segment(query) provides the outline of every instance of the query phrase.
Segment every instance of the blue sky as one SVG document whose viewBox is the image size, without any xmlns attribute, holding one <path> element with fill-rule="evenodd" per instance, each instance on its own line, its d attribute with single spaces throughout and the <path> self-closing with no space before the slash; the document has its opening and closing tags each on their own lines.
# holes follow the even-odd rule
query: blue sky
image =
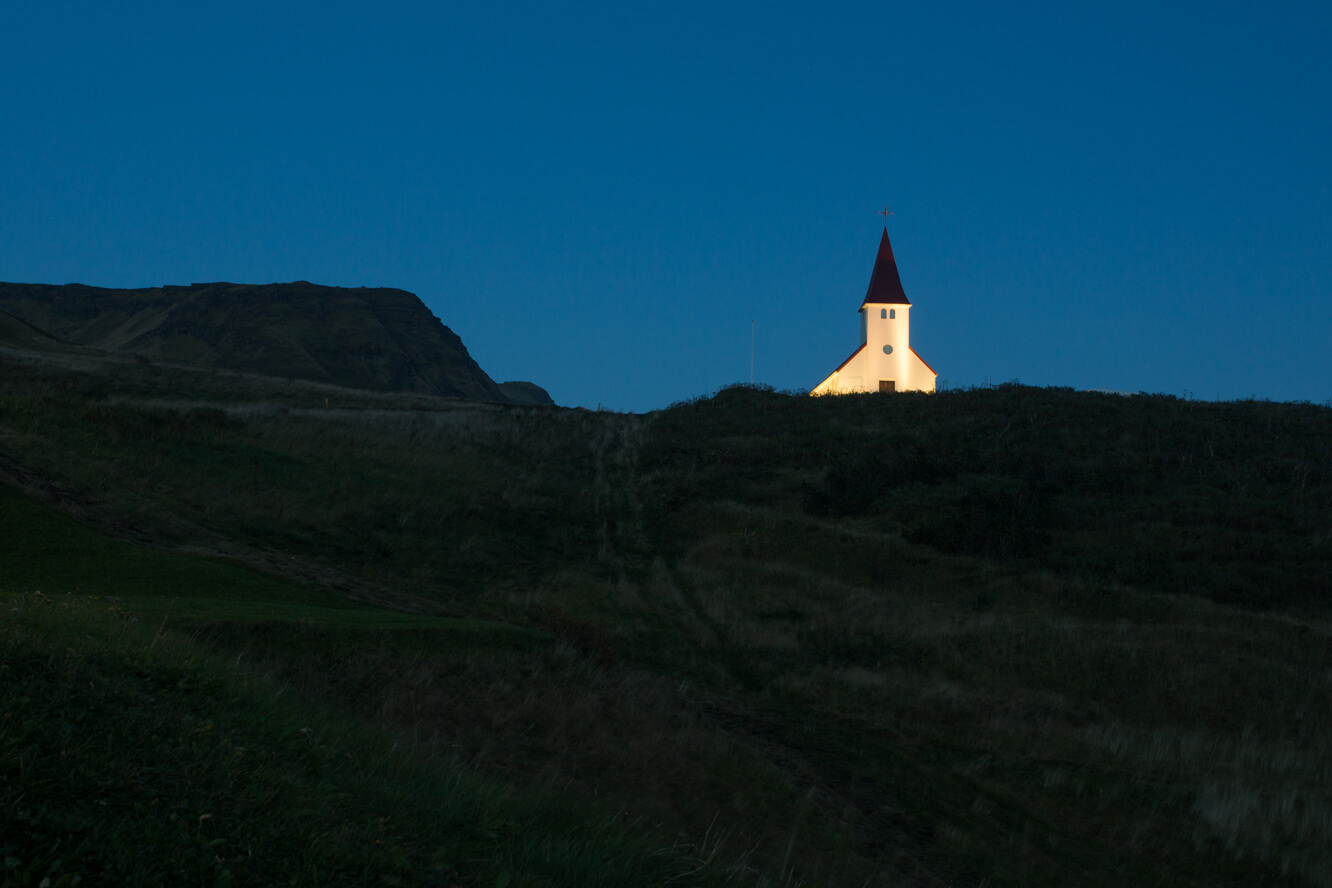
<svg viewBox="0 0 1332 888">
<path fill-rule="evenodd" d="M 525 3 L 470 5 L 400 3 L 12 4 L 0 20 L 0 280 L 129 287 L 216 280 L 394 286 L 418 293 L 496 380 L 535 380 L 563 404 L 645 411 L 749 378 L 750 321 L 755 321 L 755 380 L 783 389 L 813 387 L 853 350 L 885 203 L 919 353 L 954 386 L 1002 380 L 1224 398 L 1332 399 L 1332 7 L 1325 3 L 903 4 Z"/>
</svg>

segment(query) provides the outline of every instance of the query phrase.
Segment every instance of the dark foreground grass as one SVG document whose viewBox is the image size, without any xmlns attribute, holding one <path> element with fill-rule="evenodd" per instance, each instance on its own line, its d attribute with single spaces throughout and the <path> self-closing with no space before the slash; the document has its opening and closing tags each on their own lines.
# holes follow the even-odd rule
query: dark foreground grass
<svg viewBox="0 0 1332 888">
<path fill-rule="evenodd" d="M 0 834 L 4 885 L 260 885 L 591 885 L 704 884 L 696 862 L 532 794 L 499 794 L 475 776 L 428 763 L 392 748 L 391 739 L 320 706 L 299 700 L 241 664 L 224 662 L 179 637 L 158 636 L 85 598 L 34 593 L 4 594 L 0 634 Z"/>
<path fill-rule="evenodd" d="M 1332 709 L 1326 706 L 1332 660 L 1328 615 L 1332 551 L 1332 411 L 1310 405 L 1212 404 L 1009 386 L 976 392 L 814 399 L 740 388 L 644 417 L 347 396 L 328 409 L 300 387 L 220 380 L 148 367 L 129 377 L 17 372 L 0 381 L 0 452 L 27 498 L 0 499 L 13 515 L 8 557 L 24 591 L 117 583 L 122 601 L 231 671 L 268 675 L 291 696 L 320 701 L 376 743 L 387 733 L 415 768 L 465 768 L 509 788 L 537 786 L 577 801 L 594 824 L 617 817 L 649 826 L 733 883 L 760 885 L 1332 885 Z M 292 557 L 375 587 L 384 603 L 433 603 L 426 618 L 342 600 L 332 582 L 292 580 L 279 569 Z M 101 533 L 95 540 L 31 512 L 40 498 Z M 143 595 L 156 570 L 172 578 Z M 65 730 L 46 712 L 47 734 Z"/>
</svg>

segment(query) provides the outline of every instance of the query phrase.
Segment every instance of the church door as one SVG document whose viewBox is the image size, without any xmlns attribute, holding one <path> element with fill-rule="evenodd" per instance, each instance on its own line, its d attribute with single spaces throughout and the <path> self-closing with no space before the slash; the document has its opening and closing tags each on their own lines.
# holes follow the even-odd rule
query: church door
<svg viewBox="0 0 1332 888">
<path fill-rule="evenodd" d="M 895 380 L 879 380 L 879 392 L 895 392 Z"/>
</svg>

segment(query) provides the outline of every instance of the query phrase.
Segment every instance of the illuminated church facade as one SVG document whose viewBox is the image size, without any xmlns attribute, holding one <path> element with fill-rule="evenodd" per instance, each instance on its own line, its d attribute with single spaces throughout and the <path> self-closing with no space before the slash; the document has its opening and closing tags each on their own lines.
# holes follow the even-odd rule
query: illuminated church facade
<svg viewBox="0 0 1332 888">
<path fill-rule="evenodd" d="M 812 395 L 836 394 L 872 391 L 934 391 L 937 374 L 910 346 L 910 304 L 904 293 L 887 231 L 885 226 L 866 295 L 860 307 L 860 347 L 812 391 Z"/>
</svg>

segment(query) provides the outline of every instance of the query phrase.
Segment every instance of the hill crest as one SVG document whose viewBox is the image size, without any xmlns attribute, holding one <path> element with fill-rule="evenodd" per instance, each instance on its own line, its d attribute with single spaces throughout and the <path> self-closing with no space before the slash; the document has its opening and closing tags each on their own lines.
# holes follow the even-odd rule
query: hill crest
<svg viewBox="0 0 1332 888">
<path fill-rule="evenodd" d="M 300 281 L 257 285 L 219 282 L 132 289 L 99 288 L 80 284 L 59 285 L 0 283 L 0 309 L 40 333 L 67 344 L 138 356 L 150 360 L 247 371 L 369 390 L 410 392 L 501 403 L 553 403 L 542 389 L 528 382 L 519 401 L 487 375 L 468 352 L 461 339 L 410 292 L 393 288 L 341 288 Z"/>
</svg>

